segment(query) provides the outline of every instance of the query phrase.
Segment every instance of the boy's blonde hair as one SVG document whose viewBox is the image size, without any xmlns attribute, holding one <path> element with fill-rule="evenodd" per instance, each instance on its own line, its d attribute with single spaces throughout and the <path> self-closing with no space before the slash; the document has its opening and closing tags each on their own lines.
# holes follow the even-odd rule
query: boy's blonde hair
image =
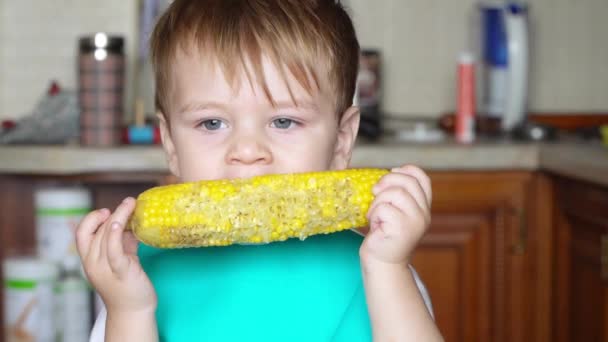
<svg viewBox="0 0 608 342">
<path fill-rule="evenodd" d="M 234 86 L 239 73 L 244 71 L 250 83 L 257 82 L 261 86 L 270 102 L 274 104 L 262 70 L 262 57 L 268 57 L 281 73 L 286 82 L 284 65 L 304 89 L 311 93 L 316 89 L 327 89 L 333 92 L 336 112 L 340 114 L 351 106 L 355 88 L 359 59 L 359 46 L 352 22 L 339 0 L 175 0 L 170 7 L 160 18 L 151 37 L 151 52 L 156 84 L 155 102 L 157 109 L 168 116 L 167 107 L 169 95 L 169 75 L 178 49 L 186 53 L 198 52 L 204 58 L 218 63 L 229 83 Z M 319 83 L 323 79 L 329 81 L 328 87 Z M 295 101 L 292 91 L 288 87 L 291 97 Z"/>
</svg>

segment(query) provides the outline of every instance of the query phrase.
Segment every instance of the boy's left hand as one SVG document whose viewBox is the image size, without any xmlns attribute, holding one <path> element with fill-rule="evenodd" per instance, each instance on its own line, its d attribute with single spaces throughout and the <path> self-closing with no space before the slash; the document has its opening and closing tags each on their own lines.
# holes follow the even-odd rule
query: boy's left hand
<svg viewBox="0 0 608 342">
<path fill-rule="evenodd" d="M 369 223 L 369 230 L 360 250 L 361 260 L 365 267 L 375 263 L 398 265 L 407 265 L 416 246 L 428 228 L 430 221 L 430 211 L 432 195 L 430 178 L 420 169 L 410 165 L 405 165 L 401 167 L 392 169 L 390 173 L 381 178 L 373 189 L 375 197 L 368 211 L 367 216 Z"/>
</svg>

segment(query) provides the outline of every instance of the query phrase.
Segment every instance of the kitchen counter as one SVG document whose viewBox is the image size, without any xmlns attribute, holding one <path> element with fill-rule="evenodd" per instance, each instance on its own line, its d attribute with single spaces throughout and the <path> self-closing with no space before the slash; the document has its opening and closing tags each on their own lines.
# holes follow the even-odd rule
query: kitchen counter
<svg viewBox="0 0 608 342">
<path fill-rule="evenodd" d="M 563 140 L 558 143 L 535 144 L 492 141 L 481 141 L 469 146 L 448 142 L 433 144 L 405 144 L 387 139 L 375 144 L 361 142 L 355 147 L 352 166 L 391 167 L 406 163 L 416 164 L 433 173 L 435 199 L 432 224 L 413 261 L 431 293 L 446 336 L 459 336 L 461 329 L 458 321 L 464 315 L 470 315 L 473 323 L 463 335 L 479 334 L 477 340 L 512 340 L 551 341 L 555 330 L 553 312 L 567 304 L 562 321 L 585 314 L 585 309 L 560 299 L 568 300 L 568 289 L 581 282 L 581 278 L 569 271 L 574 265 L 591 275 L 582 279 L 584 288 L 600 287 L 599 248 L 586 248 L 600 245 L 600 237 L 604 232 L 601 213 L 608 197 L 608 149 L 600 145 Z M 95 208 L 113 208 L 127 196 L 136 196 L 150 187 L 172 181 L 163 177 L 168 173 L 164 153 L 160 147 L 127 147 L 108 149 L 96 149 L 73 146 L 0 146 L 0 209 L 0 250 L 13 253 L 36 250 L 35 204 L 32 199 L 37 187 L 53 179 L 52 175 L 61 175 L 66 184 L 81 183 L 92 190 Z M 590 292 L 588 303 L 601 302 L 601 298 Z M 479 302 L 471 304 L 466 299 L 484 293 Z M 554 285 L 553 279 L 563 279 L 567 287 Z M 505 332 L 505 336 L 491 335 L 490 331 Z M 453 303 L 469 303 L 455 309 Z M 437 264 L 442 264 L 442 272 L 437 272 Z M 542 169 L 543 175 L 533 173 Z M 564 177 L 552 177 L 553 173 Z"/>
<path fill-rule="evenodd" d="M 546 145 L 542 146 L 539 156 L 539 163 L 542 169 L 546 170 L 559 175 L 603 185 L 608 187 L 608 148 L 599 144 L 595 145 L 569 144 L 560 144 L 556 145 Z"/>
<path fill-rule="evenodd" d="M 470 145 L 461 145 L 449 142 L 433 144 L 407 144 L 391 141 L 384 141 L 377 143 L 359 143 L 353 152 L 352 167 L 392 167 L 406 163 L 416 164 L 426 170 L 439 171 L 461 171 L 544 170 L 557 174 L 608 186 L 608 149 L 597 143 L 564 142 L 539 144 L 504 142 L 483 142 Z M 76 146 L 0 146 L 0 174 L 55 174 L 59 175 L 110 172 L 168 172 L 164 153 L 160 147 L 133 146 L 116 148 L 84 148 Z"/>
</svg>

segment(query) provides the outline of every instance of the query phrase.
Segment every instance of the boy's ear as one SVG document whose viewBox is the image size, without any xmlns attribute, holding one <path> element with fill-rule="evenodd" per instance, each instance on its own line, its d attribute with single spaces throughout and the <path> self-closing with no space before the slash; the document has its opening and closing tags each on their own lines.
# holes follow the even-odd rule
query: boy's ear
<svg viewBox="0 0 608 342">
<path fill-rule="evenodd" d="M 172 139 L 169 126 L 163 113 L 157 111 L 157 117 L 159 121 L 160 134 L 161 140 L 166 156 L 169 168 L 172 174 L 177 177 L 180 177 L 179 163 L 177 154 L 175 150 L 175 146 Z"/>
<path fill-rule="evenodd" d="M 360 120 L 360 112 L 359 107 L 351 106 L 343 113 L 338 126 L 338 134 L 333 156 L 331 167 L 332 169 L 337 170 L 345 169 L 349 166 L 352 154 L 352 150 L 356 141 Z"/>
</svg>

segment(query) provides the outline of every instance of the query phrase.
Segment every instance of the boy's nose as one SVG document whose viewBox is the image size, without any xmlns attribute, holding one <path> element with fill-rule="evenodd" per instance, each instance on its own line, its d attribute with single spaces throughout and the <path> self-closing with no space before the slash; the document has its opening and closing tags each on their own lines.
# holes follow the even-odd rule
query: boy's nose
<svg viewBox="0 0 608 342">
<path fill-rule="evenodd" d="M 249 165 L 252 164 L 269 164 L 272 160 L 272 154 L 266 145 L 254 139 L 248 138 L 243 138 L 235 141 L 232 145 L 226 156 L 228 164 L 234 165 L 239 164 Z"/>
</svg>

